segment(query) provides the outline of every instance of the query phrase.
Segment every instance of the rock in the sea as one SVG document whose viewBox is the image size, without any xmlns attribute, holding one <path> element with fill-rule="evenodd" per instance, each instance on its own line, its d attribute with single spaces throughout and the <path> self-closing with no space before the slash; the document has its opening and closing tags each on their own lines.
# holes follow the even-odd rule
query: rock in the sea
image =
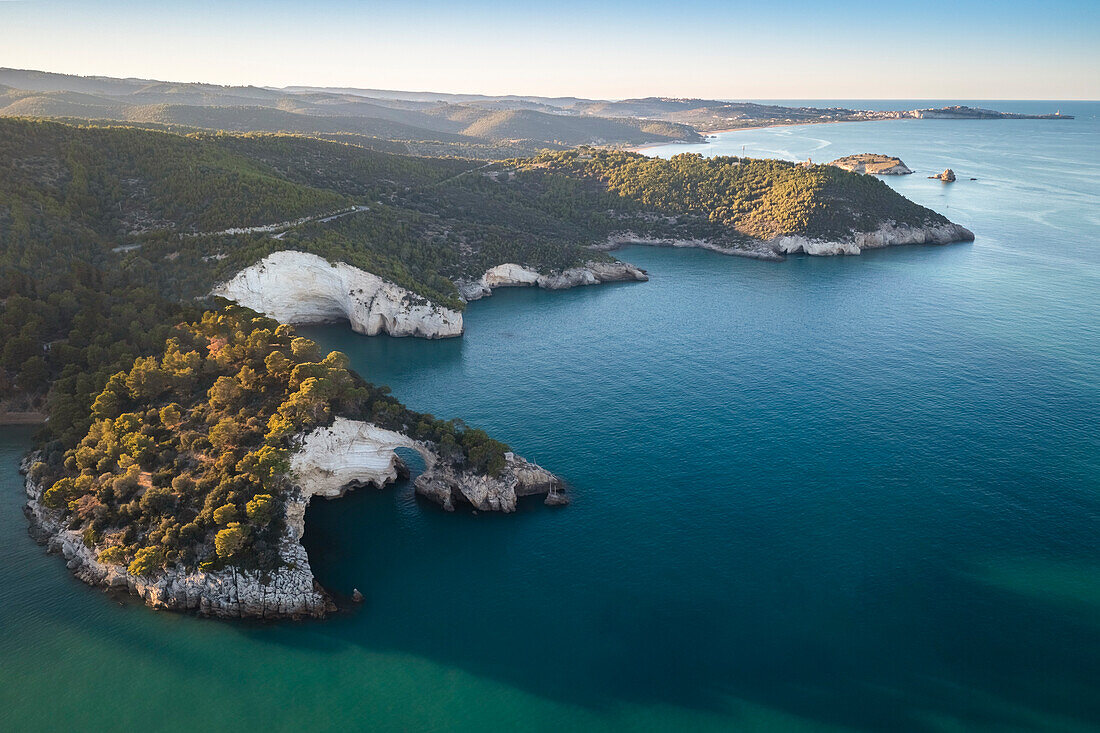
<svg viewBox="0 0 1100 733">
<path fill-rule="evenodd" d="M 215 287 L 211 294 L 223 297 L 287 323 L 298 324 L 322 323 L 347 320 L 355 331 L 368 335 L 415 336 L 429 338 L 459 336 L 463 331 L 462 313 L 435 304 L 377 276 L 344 263 L 331 263 L 323 258 L 307 253 L 287 250 L 274 253 Z"/>
<path fill-rule="evenodd" d="M 358 588 L 353 588 L 352 598 L 353 602 L 360 603 L 364 602 L 364 596 Z"/>
<path fill-rule="evenodd" d="M 956 176 L 952 169 L 948 168 L 941 173 L 937 175 L 928 177 L 931 179 L 935 179 L 940 180 L 944 182 L 952 182 L 956 181 Z"/>
</svg>

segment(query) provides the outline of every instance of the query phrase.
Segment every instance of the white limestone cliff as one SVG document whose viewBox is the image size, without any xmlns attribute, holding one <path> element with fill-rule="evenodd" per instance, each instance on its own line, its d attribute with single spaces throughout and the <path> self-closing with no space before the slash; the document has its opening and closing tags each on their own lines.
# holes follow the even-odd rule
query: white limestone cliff
<svg viewBox="0 0 1100 733">
<path fill-rule="evenodd" d="M 489 269 L 476 282 L 461 281 L 456 283 L 460 293 L 467 302 L 491 295 L 494 288 L 503 287 L 531 286 L 554 290 L 619 281 L 645 281 L 649 279 L 645 271 L 630 264 L 616 261 L 608 262 L 590 261 L 583 266 L 567 269 L 557 273 L 540 273 L 532 268 L 513 263 L 505 263 Z"/>
<path fill-rule="evenodd" d="M 457 470 L 441 463 L 421 474 L 414 483 L 416 493 L 439 504 L 447 511 L 454 511 L 458 505 L 467 505 L 477 510 L 486 511 L 515 512 L 519 497 L 534 495 L 546 495 L 544 503 L 548 505 L 563 505 L 569 503 L 560 479 L 541 467 L 509 453 L 502 471 L 496 476 L 492 476 Z"/>
<path fill-rule="evenodd" d="M 311 324 L 347 320 L 355 331 L 368 335 L 415 336 L 426 338 L 441 338 L 461 335 L 463 328 L 462 313 L 436 305 L 405 289 L 345 263 L 330 263 L 323 258 L 309 253 L 286 250 L 271 254 L 213 289 L 212 295 L 220 296 L 284 322 L 295 324 Z"/>
<path fill-rule="evenodd" d="M 962 226 L 950 222 L 920 227 L 900 226 L 889 221 L 874 232 L 853 232 L 851 240 L 843 241 L 833 241 L 796 236 L 780 237 L 769 241 L 777 252 L 783 254 L 791 254 L 801 252 L 812 255 L 859 255 L 863 250 L 902 245 L 925 244 L 940 245 L 963 241 L 973 241 L 974 234 Z"/>
<path fill-rule="evenodd" d="M 789 254 L 802 253 L 815 256 L 858 255 L 864 250 L 900 245 L 923 244 L 940 245 L 974 240 L 974 234 L 963 226 L 949 222 L 919 226 L 898 225 L 891 221 L 870 232 L 851 232 L 850 236 L 840 239 L 811 238 L 800 235 L 786 235 L 767 240 L 747 240 L 744 244 L 726 245 L 700 239 L 678 240 L 639 236 L 631 232 L 622 232 L 611 235 L 606 242 L 595 246 L 599 250 L 612 250 L 629 244 L 683 248 L 701 248 L 722 254 L 766 260 L 779 261 Z"/>
<path fill-rule="evenodd" d="M 348 490 L 361 486 L 380 488 L 398 479 L 400 460 L 395 451 L 398 447 L 406 447 L 420 452 L 429 468 L 435 463 L 435 455 L 423 445 L 403 434 L 381 428 L 369 423 L 337 417 L 331 426 L 317 428 L 304 437 L 299 448 L 291 457 L 291 479 L 298 491 L 286 502 L 286 525 L 295 542 L 301 539 L 305 526 L 305 512 L 312 497 L 339 498 Z"/>
</svg>

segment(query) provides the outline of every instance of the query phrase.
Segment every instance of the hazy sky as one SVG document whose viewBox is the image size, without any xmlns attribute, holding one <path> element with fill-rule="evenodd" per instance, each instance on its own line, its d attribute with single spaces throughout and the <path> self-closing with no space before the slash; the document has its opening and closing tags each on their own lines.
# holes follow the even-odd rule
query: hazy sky
<svg viewBox="0 0 1100 733">
<path fill-rule="evenodd" d="M 90 75 L 131 76 L 228 84 L 349 86 L 416 90 L 557 95 L 615 98 L 655 95 L 738 99 L 771 98 L 1100 99 L 1100 0 L 1050 0 L 1042 2 L 955 0 L 879 0 L 836 3 L 787 0 L 652 2 L 581 2 L 570 0 L 352 2 L 344 0 L 237 2 L 129 2 L 122 0 L 0 0 L 0 65 Z"/>
</svg>

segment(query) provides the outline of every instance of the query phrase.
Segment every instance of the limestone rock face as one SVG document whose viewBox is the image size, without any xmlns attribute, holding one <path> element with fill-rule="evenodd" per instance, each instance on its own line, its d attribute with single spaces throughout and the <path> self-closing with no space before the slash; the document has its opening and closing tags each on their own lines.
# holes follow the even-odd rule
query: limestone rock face
<svg viewBox="0 0 1100 733">
<path fill-rule="evenodd" d="M 525 286 L 538 285 L 539 273 L 533 269 L 512 263 L 505 263 L 489 269 L 484 274 L 481 279 L 482 284 L 487 288 L 514 286 Z"/>
<path fill-rule="evenodd" d="M 567 269 L 559 273 L 542 274 L 531 268 L 512 263 L 505 263 L 488 269 L 478 281 L 456 283 L 462 297 L 469 302 L 491 295 L 493 289 L 500 287 L 532 286 L 553 290 L 618 281 L 645 281 L 649 279 L 645 271 L 628 263 L 591 261 L 580 267 Z"/>
<path fill-rule="evenodd" d="M 852 240 L 838 241 L 817 240 L 799 236 L 780 237 L 769 241 L 777 253 L 790 254 L 801 252 L 811 255 L 858 255 L 865 249 L 873 249 L 898 245 L 923 244 L 947 244 L 957 242 L 974 240 L 974 234 L 969 230 L 957 224 L 947 222 L 942 224 L 914 227 L 888 223 L 871 232 L 852 232 Z"/>
<path fill-rule="evenodd" d="M 287 323 L 308 324 L 347 320 L 355 331 L 368 335 L 414 336 L 426 338 L 441 338 L 461 335 L 463 328 L 462 313 L 434 304 L 382 278 L 344 263 L 331 263 L 316 255 L 288 250 L 274 253 L 215 287 L 211 294 L 223 297 Z"/>
<path fill-rule="evenodd" d="M 630 232 L 620 232 L 609 237 L 606 243 L 601 243 L 595 247 L 602 250 L 610 250 L 629 244 L 683 248 L 700 248 L 723 254 L 770 261 L 782 261 L 785 255 L 801 253 L 817 256 L 846 255 L 858 255 L 865 249 L 907 244 L 944 244 L 974 240 L 974 234 L 962 226 L 949 222 L 915 227 L 888 222 L 872 232 L 851 232 L 848 237 L 834 240 L 814 238 L 798 235 L 786 235 L 767 240 L 748 239 L 744 242 L 733 245 L 723 244 L 700 239 L 674 240 L 640 236 Z"/>
<path fill-rule="evenodd" d="M 380 488 L 398 478 L 399 459 L 394 450 L 400 447 L 407 447 L 420 452 L 429 468 L 435 463 L 436 457 L 429 449 L 406 435 L 381 428 L 369 423 L 337 417 L 331 426 L 317 428 L 303 438 L 300 449 L 291 455 L 291 476 L 306 500 L 313 495 L 331 498 L 342 496 L 348 489 L 356 486 L 371 485 Z"/>
<path fill-rule="evenodd" d="M 769 241 L 778 254 L 788 254 L 803 253 L 817 256 L 840 255 L 858 255 L 862 251 L 855 243 L 850 242 L 818 240 L 796 235 L 779 237 Z"/>
<path fill-rule="evenodd" d="M 952 169 L 947 168 L 941 173 L 934 176 L 931 176 L 928 178 L 940 180 L 944 182 L 952 182 L 956 181 L 956 176 Z"/>
<path fill-rule="evenodd" d="M 414 482 L 416 493 L 439 504 L 448 511 L 454 511 L 457 506 L 465 504 L 482 511 L 515 512 L 518 497 L 533 495 L 547 495 L 543 502 L 548 505 L 567 505 L 568 500 L 560 479 L 541 467 L 520 457 L 508 454 L 505 467 L 497 477 L 458 471 L 453 467 L 440 464 L 420 475 Z"/>
<path fill-rule="evenodd" d="M 948 222 L 943 224 L 921 227 L 910 227 L 887 224 L 872 232 L 855 234 L 855 243 L 862 249 L 870 249 L 898 245 L 925 244 L 941 245 L 975 240 L 973 232 L 955 223 Z"/>
</svg>

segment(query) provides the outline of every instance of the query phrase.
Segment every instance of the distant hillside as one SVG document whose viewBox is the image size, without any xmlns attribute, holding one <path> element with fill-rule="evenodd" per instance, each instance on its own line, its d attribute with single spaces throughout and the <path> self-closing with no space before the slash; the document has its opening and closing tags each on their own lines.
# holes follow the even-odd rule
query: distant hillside
<svg viewBox="0 0 1100 733">
<path fill-rule="evenodd" d="M 155 122 L 234 132 L 249 132 L 256 131 L 297 133 L 301 134 L 350 133 L 399 140 L 420 140 L 463 141 L 463 136 L 414 126 L 387 119 L 352 116 L 318 116 L 266 107 L 210 107 L 179 105 L 154 105 L 129 108 L 126 112 L 126 121 Z"/>
<path fill-rule="evenodd" d="M 549 140 L 570 146 L 584 144 L 602 144 L 616 142 L 636 144 L 653 140 L 670 141 L 676 140 L 691 141 L 701 141 L 702 137 L 689 126 L 670 123 L 623 119 L 611 119 L 595 117 L 566 117 L 527 110 L 496 111 L 481 117 L 463 131 L 466 135 L 494 140 L 524 139 L 537 140 Z"/>
<path fill-rule="evenodd" d="M 148 229 L 167 229 L 204 231 L 261 224 L 334 210 L 348 205 L 348 199 L 336 192 L 312 189 L 279 177 L 272 168 L 223 148 L 212 141 L 135 129 L 79 127 L 40 121 L 2 119 L 0 125 L 0 213 L 0 240 L 9 248 L 56 227 L 67 226 L 73 234 L 94 233 L 94 238 L 110 238 Z"/>
<path fill-rule="evenodd" d="M 233 131 L 289 132 L 312 135 L 355 134 L 381 141 L 400 142 L 404 152 L 423 155 L 452 155 L 494 160 L 589 143 L 618 147 L 682 140 L 699 143 L 701 132 L 767 125 L 916 118 L 1014 119 L 1023 118 L 1072 119 L 1058 114 L 1030 116 L 959 107 L 931 110 L 868 111 L 843 108 L 799 107 L 719 100 L 650 97 L 612 101 L 564 97 L 462 94 L 348 88 L 290 87 L 283 89 L 79 76 L 0 68 L 0 116 L 35 116 L 92 119 L 164 124 Z"/>
<path fill-rule="evenodd" d="M 25 70 L 0 69 L 0 116 L 26 116 L 151 123 L 240 132 L 259 131 L 310 134 L 353 134 L 404 143 L 407 152 L 503 158 L 514 154 L 586 143 L 625 145 L 701 139 L 689 126 L 630 119 L 605 119 L 591 115 L 579 116 L 560 105 L 574 106 L 583 100 L 404 93 L 379 93 L 379 97 L 368 97 L 359 90 L 333 90 L 298 88 L 283 90 L 144 80 L 72 76 Z"/>
<path fill-rule="evenodd" d="M 511 103 L 516 104 L 532 104 L 549 107 L 563 108 L 594 101 L 575 97 L 549 97 L 525 95 L 502 95 L 498 96 L 479 94 L 462 94 L 426 91 L 421 92 L 357 88 L 351 87 L 320 87 L 292 86 L 282 90 L 291 93 L 311 92 L 348 94 L 370 98 L 419 102 L 445 102 L 455 104 Z"/>
<path fill-rule="evenodd" d="M 0 88 L 0 116 L 82 117 L 88 119 L 125 119 L 126 104 L 90 94 L 74 91 L 53 91 L 45 92 L 8 88 Z"/>
<path fill-rule="evenodd" d="M 595 101 L 579 103 L 574 107 L 587 114 L 617 116 L 660 117 L 667 115 L 712 106 L 716 103 L 712 100 L 692 99 L 680 99 L 649 97 L 650 98 L 632 99 L 616 101 Z"/>
<path fill-rule="evenodd" d="M 245 86 L 227 86 L 197 83 L 181 83 L 144 79 L 70 75 L 43 71 L 0 68 L 0 83 L 14 88 L 35 91 L 76 91 L 94 95 L 123 96 L 159 93 L 188 93 L 222 97 L 228 96 L 256 100 L 282 97 L 281 93 L 257 87 Z"/>
</svg>

